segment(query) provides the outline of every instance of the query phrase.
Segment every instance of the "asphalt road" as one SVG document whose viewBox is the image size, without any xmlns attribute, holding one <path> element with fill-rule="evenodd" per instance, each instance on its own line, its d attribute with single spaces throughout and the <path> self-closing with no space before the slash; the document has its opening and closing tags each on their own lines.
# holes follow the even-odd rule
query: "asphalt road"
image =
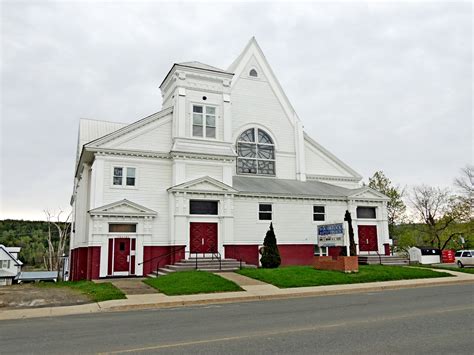
<svg viewBox="0 0 474 355">
<path fill-rule="evenodd" d="M 384 354 L 402 353 L 407 354 L 474 354 L 474 284 L 430 287 L 380 292 L 280 300 L 154 310 L 108 313 L 74 316 L 30 319 L 0 322 L 0 354 L 19 353 L 96 353 L 101 352 L 120 353 L 211 354 L 314 354 L 323 353 L 338 354 L 351 353 Z"/>
</svg>

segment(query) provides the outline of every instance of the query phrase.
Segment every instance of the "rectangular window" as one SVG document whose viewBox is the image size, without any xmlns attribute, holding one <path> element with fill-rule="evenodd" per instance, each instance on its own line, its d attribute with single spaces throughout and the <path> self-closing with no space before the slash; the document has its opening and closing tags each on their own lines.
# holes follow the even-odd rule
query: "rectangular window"
<svg viewBox="0 0 474 355">
<path fill-rule="evenodd" d="M 126 185 L 129 186 L 135 186 L 135 168 L 131 168 L 129 167 L 127 168 Z"/>
<path fill-rule="evenodd" d="M 357 218 L 366 219 L 376 219 L 376 208 L 374 207 L 357 207 Z"/>
<path fill-rule="evenodd" d="M 136 233 L 136 224 L 109 224 L 109 233 Z"/>
<path fill-rule="evenodd" d="M 0 260 L 0 269 L 9 269 L 10 267 L 10 260 Z"/>
<path fill-rule="evenodd" d="M 315 245 L 314 248 L 314 255 L 317 256 L 326 256 L 327 254 L 327 247 L 320 247 L 317 245 Z"/>
<path fill-rule="evenodd" d="M 190 200 L 190 214 L 201 215 L 217 215 L 218 213 L 218 201 L 196 200 Z"/>
<path fill-rule="evenodd" d="M 113 185 L 116 186 L 135 186 L 136 182 L 136 168 L 130 167 L 113 167 Z"/>
<path fill-rule="evenodd" d="M 272 220 L 272 205 L 270 204 L 259 204 L 259 220 Z"/>
<path fill-rule="evenodd" d="M 325 206 L 313 206 L 313 221 L 324 221 L 325 219 Z"/>
<path fill-rule="evenodd" d="M 193 105 L 192 128 L 192 135 L 195 137 L 212 138 L 216 138 L 216 108 L 211 106 L 207 106 Z"/>
<path fill-rule="evenodd" d="M 114 167 L 113 170 L 113 185 L 122 185 L 123 175 L 123 168 L 121 167 Z"/>
</svg>

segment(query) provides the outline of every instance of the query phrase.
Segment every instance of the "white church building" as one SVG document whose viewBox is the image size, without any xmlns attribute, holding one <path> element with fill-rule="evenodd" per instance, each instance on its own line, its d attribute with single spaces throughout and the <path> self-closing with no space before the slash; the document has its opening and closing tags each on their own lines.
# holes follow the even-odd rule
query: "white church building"
<svg viewBox="0 0 474 355">
<path fill-rule="evenodd" d="M 71 203 L 73 210 L 73 224 L 70 246 L 70 275 L 73 280 L 132 275 L 148 275 L 156 266 L 150 261 L 165 254 L 167 263 L 173 263 L 181 259 L 214 253 L 226 258 L 241 259 L 247 263 L 257 265 L 259 261 L 258 249 L 272 221 L 283 265 L 310 265 L 315 254 L 339 254 L 339 248 L 319 248 L 317 244 L 317 225 L 342 222 L 346 209 L 351 213 L 358 253 L 387 253 L 389 240 L 386 205 L 387 197 L 361 184 L 361 176 L 306 134 L 302 123 L 284 92 L 256 40 L 252 38 L 237 59 L 225 70 L 198 62 L 174 63 L 161 84 L 162 110 L 130 124 L 84 119 L 80 120 L 74 188 Z"/>
</svg>

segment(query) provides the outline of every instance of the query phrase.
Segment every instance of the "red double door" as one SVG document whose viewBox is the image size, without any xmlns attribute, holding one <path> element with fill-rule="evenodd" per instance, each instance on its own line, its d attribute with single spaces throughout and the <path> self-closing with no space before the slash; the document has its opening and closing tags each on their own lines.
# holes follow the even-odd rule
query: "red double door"
<svg viewBox="0 0 474 355">
<path fill-rule="evenodd" d="M 367 226 L 358 226 L 359 251 L 378 251 L 377 230 L 376 226 L 369 225 Z"/>
<path fill-rule="evenodd" d="M 216 253 L 218 249 L 217 241 L 218 234 L 218 230 L 217 223 L 191 222 L 190 225 L 190 249 L 191 253 Z"/>
</svg>

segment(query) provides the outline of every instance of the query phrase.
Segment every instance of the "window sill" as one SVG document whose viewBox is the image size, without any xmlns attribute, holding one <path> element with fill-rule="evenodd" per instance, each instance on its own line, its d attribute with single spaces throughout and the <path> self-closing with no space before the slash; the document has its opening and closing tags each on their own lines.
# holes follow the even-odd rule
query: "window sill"
<svg viewBox="0 0 474 355">
<path fill-rule="evenodd" d="M 113 185 L 109 187 L 113 189 L 130 190 L 138 190 L 138 187 L 136 186 L 129 186 L 117 185 Z"/>
</svg>

